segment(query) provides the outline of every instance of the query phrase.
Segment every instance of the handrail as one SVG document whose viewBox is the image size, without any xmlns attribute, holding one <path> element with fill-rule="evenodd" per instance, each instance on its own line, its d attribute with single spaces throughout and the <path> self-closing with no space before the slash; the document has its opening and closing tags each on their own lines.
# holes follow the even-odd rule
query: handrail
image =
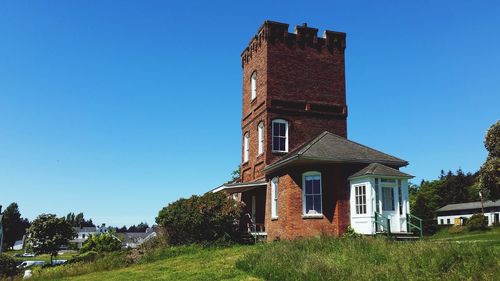
<svg viewBox="0 0 500 281">
<path fill-rule="evenodd" d="M 391 232 L 390 225 L 390 219 L 381 214 L 377 212 L 375 212 L 375 227 L 376 231 L 378 230 L 378 226 L 379 224 L 387 230 L 387 235 L 389 236 Z"/>
<path fill-rule="evenodd" d="M 411 232 L 412 232 L 413 229 L 415 229 L 419 231 L 420 237 L 423 237 L 423 227 L 422 222 L 424 221 L 420 218 L 413 215 L 409 213 L 407 213 L 407 221 L 408 231 Z M 418 226 L 412 223 L 411 219 L 416 219 L 418 222 Z"/>
</svg>

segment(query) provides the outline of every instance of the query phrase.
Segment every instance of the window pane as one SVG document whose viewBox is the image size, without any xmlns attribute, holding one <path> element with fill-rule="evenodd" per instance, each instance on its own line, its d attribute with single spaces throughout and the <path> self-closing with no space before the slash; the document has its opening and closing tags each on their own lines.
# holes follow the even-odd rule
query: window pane
<svg viewBox="0 0 500 281">
<path fill-rule="evenodd" d="M 314 180 L 313 183 L 313 193 L 316 194 L 320 194 L 320 181 L 318 180 Z"/>
<path fill-rule="evenodd" d="M 313 200 L 312 196 L 308 195 L 306 195 L 306 214 L 309 214 L 311 209 L 312 209 L 313 201 Z"/>
<path fill-rule="evenodd" d="M 306 188 L 305 193 L 306 195 L 311 194 L 312 194 L 312 181 L 306 179 L 305 182 Z"/>
<path fill-rule="evenodd" d="M 273 137 L 273 150 L 279 150 L 279 137 Z"/>
<path fill-rule="evenodd" d="M 285 151 L 286 149 L 285 142 L 285 138 L 279 138 L 280 143 L 279 144 L 279 150 L 281 151 Z"/>
<path fill-rule="evenodd" d="M 321 212 L 321 196 L 319 195 L 314 195 L 314 209 L 316 212 L 316 213 L 320 214 Z"/>
<path fill-rule="evenodd" d="M 273 136 L 279 136 L 279 123 L 273 123 Z"/>
</svg>

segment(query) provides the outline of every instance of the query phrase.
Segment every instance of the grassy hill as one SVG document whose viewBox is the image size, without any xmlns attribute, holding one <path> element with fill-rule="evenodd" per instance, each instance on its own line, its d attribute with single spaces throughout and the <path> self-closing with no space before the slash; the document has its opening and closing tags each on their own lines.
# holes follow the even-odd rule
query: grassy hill
<svg viewBox="0 0 500 281">
<path fill-rule="evenodd" d="M 108 256 L 93 263 L 80 263 L 45 269 L 31 280 L 213 280 L 389 280 L 495 280 L 495 276 L 500 276 L 500 230 L 496 229 L 489 232 L 455 234 L 451 240 L 445 233 L 438 233 L 435 237 L 416 242 L 396 242 L 383 239 L 346 239 L 326 238 L 278 242 L 247 246 L 238 245 L 224 248 L 205 248 L 198 246 L 171 247 L 155 251 L 143 257 L 135 263 L 131 263 L 123 252 Z M 476 235 L 474 239 L 470 240 L 471 235 Z"/>
</svg>

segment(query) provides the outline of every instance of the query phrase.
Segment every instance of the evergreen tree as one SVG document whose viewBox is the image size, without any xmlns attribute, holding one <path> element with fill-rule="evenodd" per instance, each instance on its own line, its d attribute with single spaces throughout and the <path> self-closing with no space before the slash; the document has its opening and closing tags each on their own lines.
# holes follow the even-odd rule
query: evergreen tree
<svg viewBox="0 0 500 281">
<path fill-rule="evenodd" d="M 3 213 L 4 238 L 4 242 L 3 246 L 5 250 L 6 249 L 13 247 L 15 242 L 22 239 L 26 232 L 26 230 L 29 226 L 29 222 L 27 219 L 23 219 L 19 211 L 18 204 L 14 202 L 7 207 Z"/>
</svg>

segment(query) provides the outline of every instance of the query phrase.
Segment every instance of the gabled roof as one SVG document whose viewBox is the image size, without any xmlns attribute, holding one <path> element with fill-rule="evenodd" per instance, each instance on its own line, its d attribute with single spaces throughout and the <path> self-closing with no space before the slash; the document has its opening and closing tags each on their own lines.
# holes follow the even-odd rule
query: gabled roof
<svg viewBox="0 0 500 281">
<path fill-rule="evenodd" d="M 95 227 L 73 227 L 73 229 L 77 232 L 97 232 L 97 228 Z"/>
<path fill-rule="evenodd" d="M 468 210 L 473 209 L 481 209 L 481 202 L 479 201 L 477 202 L 460 203 L 456 204 L 449 204 L 437 210 L 437 212 L 450 211 Z M 498 201 L 485 201 L 483 204 L 484 208 L 495 207 L 500 207 L 500 200 L 496 200 Z"/>
<path fill-rule="evenodd" d="M 390 167 L 377 163 L 371 163 L 366 167 L 359 171 L 349 177 L 349 179 L 365 176 L 383 176 L 392 177 L 409 178 L 413 178 L 413 176 Z"/>
<path fill-rule="evenodd" d="M 325 131 L 311 141 L 299 147 L 286 155 L 276 162 L 267 166 L 264 170 L 267 173 L 297 161 L 308 162 L 341 163 L 380 163 L 400 167 L 408 165 L 407 161 L 401 159 L 379 151 L 360 144 L 329 132 Z"/>
</svg>

